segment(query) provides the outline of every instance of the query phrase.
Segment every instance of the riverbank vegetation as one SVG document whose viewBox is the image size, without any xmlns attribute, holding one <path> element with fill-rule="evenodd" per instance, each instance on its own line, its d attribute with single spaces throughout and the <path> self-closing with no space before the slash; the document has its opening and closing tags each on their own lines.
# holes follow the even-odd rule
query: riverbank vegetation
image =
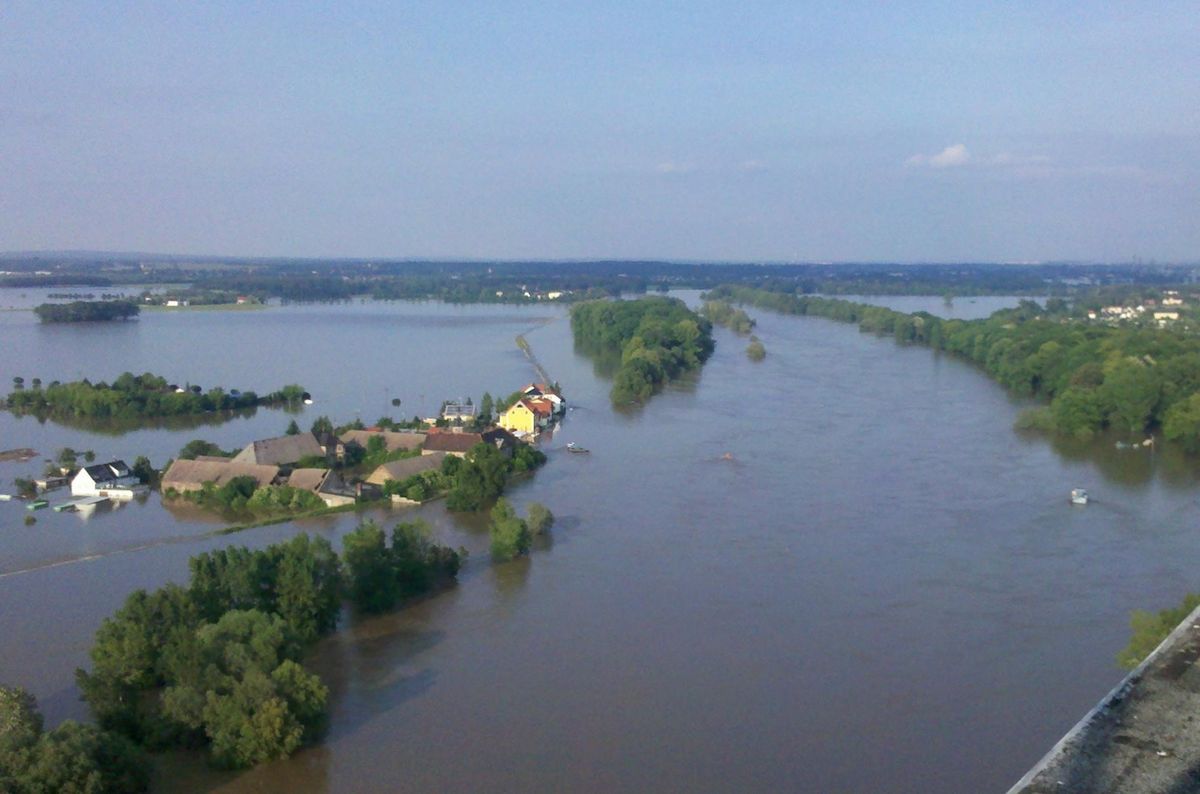
<svg viewBox="0 0 1200 794">
<path fill-rule="evenodd" d="M 761 341 L 757 336 L 752 335 L 745 352 L 748 358 L 752 361 L 758 362 L 763 360 L 766 355 L 766 351 L 765 347 Z"/>
<path fill-rule="evenodd" d="M 1136 609 L 1132 614 L 1130 621 L 1132 635 L 1129 643 L 1117 656 L 1117 664 L 1126 669 L 1134 669 L 1200 604 L 1200 593 L 1191 593 L 1186 596 L 1180 606 L 1164 609 L 1156 613 Z"/>
<path fill-rule="evenodd" d="M 728 328 L 736 333 L 745 335 L 751 333 L 756 324 L 743 309 L 736 307 L 727 301 L 721 300 L 706 300 L 701 307 L 700 314 L 714 324 L 723 326 Z"/>
<path fill-rule="evenodd" d="M 584 351 L 599 355 L 620 356 L 610 396 L 613 402 L 620 404 L 644 401 L 668 382 L 688 372 L 699 369 L 714 349 L 710 322 L 689 309 L 678 299 L 655 296 L 628 301 L 600 301 L 581 303 L 571 308 L 571 320 L 575 343 Z"/>
<path fill-rule="evenodd" d="M 4 406 L 15 413 L 28 413 L 50 418 L 127 419 L 153 419 L 165 417 L 186 417 L 220 411 L 232 411 L 264 406 L 294 405 L 301 401 L 305 393 L 303 387 L 294 384 L 262 397 L 251 391 L 227 390 L 217 387 L 205 391 L 198 385 L 176 387 L 160 376 L 148 372 L 138 376 L 126 371 L 110 384 L 105 382 L 93 383 L 86 379 L 65 383 L 54 381 L 43 387 L 36 378 L 32 387 L 19 386 L 6 397 Z"/>
<path fill-rule="evenodd" d="M 1068 319 L 1065 304 L 1048 308 L 1028 300 L 981 320 L 945 320 L 924 312 L 908 314 L 861 303 L 725 285 L 712 293 L 716 297 L 789 314 L 818 316 L 857 324 L 861 330 L 893 336 L 898 342 L 922 344 L 969 359 L 1014 393 L 1044 398 L 1049 403 L 1024 415 L 1020 426 L 1085 438 L 1108 427 L 1136 435 L 1161 427 L 1165 436 L 1195 450 L 1200 446 L 1200 338 L 1158 328 L 1127 328 L 1079 323 Z"/>
<path fill-rule="evenodd" d="M 127 300 L 103 300 L 101 301 L 75 301 L 67 303 L 45 303 L 35 307 L 34 312 L 42 323 L 68 323 L 124 320 L 139 315 L 139 307 L 137 303 Z"/>
<path fill-rule="evenodd" d="M 101 729 L 116 734 L 121 747 L 141 746 L 149 750 L 206 748 L 213 763 L 235 769 L 285 757 L 320 737 L 327 721 L 328 687 L 300 664 L 304 653 L 319 638 L 335 629 L 345 600 L 365 612 L 394 608 L 399 600 L 455 578 L 466 553 L 431 543 L 427 527 L 417 524 L 397 525 L 388 544 L 375 524 L 365 524 L 347 535 L 341 559 L 327 540 L 303 535 L 259 551 L 232 547 L 191 557 L 187 587 L 169 584 L 153 592 L 134 591 L 119 610 L 101 625 L 90 653 L 91 671 L 77 670 L 77 682 Z M 80 791 L 141 791 L 145 784 L 144 762 L 137 762 L 129 774 L 140 786 L 108 789 L 78 787 Z"/>
</svg>

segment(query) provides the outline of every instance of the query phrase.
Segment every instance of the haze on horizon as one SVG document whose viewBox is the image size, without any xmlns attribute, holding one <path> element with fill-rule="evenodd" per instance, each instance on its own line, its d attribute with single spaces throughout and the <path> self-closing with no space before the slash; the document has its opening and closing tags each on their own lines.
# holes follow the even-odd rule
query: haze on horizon
<svg viewBox="0 0 1200 794">
<path fill-rule="evenodd" d="M 259 4 L 41 3 L 8 3 L 0 30 L 0 250 L 130 250 L 255 256 L 489 258 L 650 258 L 715 261 L 859 261 L 1200 260 L 1200 17 L 1194 4 L 940 3 L 582 4 L 434 3 Z"/>
</svg>

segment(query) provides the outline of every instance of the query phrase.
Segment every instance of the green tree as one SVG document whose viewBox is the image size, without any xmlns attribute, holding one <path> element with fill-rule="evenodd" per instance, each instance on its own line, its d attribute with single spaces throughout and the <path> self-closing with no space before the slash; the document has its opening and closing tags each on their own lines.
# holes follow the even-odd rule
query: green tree
<svg viewBox="0 0 1200 794">
<path fill-rule="evenodd" d="M 1179 443 L 1190 452 L 1200 452 L 1200 392 L 1196 392 L 1186 399 L 1176 403 L 1168 410 L 1163 426 L 1164 435 L 1169 439 Z"/>
<path fill-rule="evenodd" d="M 295 638 L 307 645 L 335 628 L 340 610 L 341 564 L 329 541 L 321 537 L 310 538 L 308 534 L 302 534 L 281 545 L 271 547 L 267 552 L 274 557 L 274 606 Z"/>
<path fill-rule="evenodd" d="M 291 419 L 285 431 L 285 435 L 296 435 L 300 434 L 301 430 L 298 424 L 295 419 Z"/>
<path fill-rule="evenodd" d="M 320 416 L 312 422 L 311 431 L 314 435 L 328 434 L 332 434 L 334 430 L 333 422 L 326 416 Z"/>
<path fill-rule="evenodd" d="M 380 612 L 392 608 L 399 598 L 399 587 L 393 572 L 385 532 L 373 522 L 369 521 L 343 536 L 343 557 L 346 567 L 350 600 L 356 608 L 365 612 Z"/>
<path fill-rule="evenodd" d="M 1126 361 L 1121 363 L 1106 375 L 1101 391 L 1110 408 L 1110 421 L 1126 428 L 1132 433 L 1142 433 L 1150 420 L 1161 393 L 1161 383 L 1153 369 L 1144 364 Z"/>
<path fill-rule="evenodd" d="M 485 391 L 481 399 L 478 418 L 481 424 L 491 424 L 494 409 L 494 402 L 491 393 Z"/>
<path fill-rule="evenodd" d="M 202 625 L 195 633 L 195 660 L 171 672 L 172 683 L 163 693 L 164 714 L 192 730 L 201 730 L 210 741 L 213 760 L 220 765 L 237 768 L 286 757 L 318 733 L 323 724 L 328 690 L 316 676 L 304 672 L 293 658 L 298 649 L 290 642 L 284 619 L 255 610 L 231 610 L 214 623 Z"/>
<path fill-rule="evenodd" d="M 518 515 L 506 499 L 500 498 L 492 508 L 489 529 L 491 553 L 495 560 L 509 560 L 528 552 L 531 544 L 531 535 L 528 525 Z"/>
</svg>

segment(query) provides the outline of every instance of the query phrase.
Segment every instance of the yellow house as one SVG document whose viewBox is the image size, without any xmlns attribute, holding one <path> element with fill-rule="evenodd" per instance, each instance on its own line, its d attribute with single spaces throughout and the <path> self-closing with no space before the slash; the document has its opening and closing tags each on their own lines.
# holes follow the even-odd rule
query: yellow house
<svg viewBox="0 0 1200 794">
<path fill-rule="evenodd" d="M 512 432 L 534 433 L 537 420 L 537 415 L 524 400 L 519 400 L 499 417 L 499 425 L 503 428 Z"/>
</svg>

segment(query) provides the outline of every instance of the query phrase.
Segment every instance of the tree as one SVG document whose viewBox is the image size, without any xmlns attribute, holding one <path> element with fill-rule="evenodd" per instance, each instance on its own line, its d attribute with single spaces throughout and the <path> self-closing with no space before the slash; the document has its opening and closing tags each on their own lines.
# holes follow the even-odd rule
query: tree
<svg viewBox="0 0 1200 794">
<path fill-rule="evenodd" d="M 1133 433 L 1140 433 L 1144 430 L 1152 415 L 1161 393 L 1161 383 L 1153 369 L 1143 364 L 1125 360 L 1106 375 L 1101 391 L 1110 408 L 1110 421 L 1123 426 Z"/>
<path fill-rule="evenodd" d="M 1179 443 L 1190 452 L 1200 452 L 1200 391 L 1193 394 L 1185 400 L 1175 403 L 1167 412 L 1163 426 L 1164 435 L 1169 439 Z"/>
<path fill-rule="evenodd" d="M 491 553 L 494 559 L 504 561 L 528 553 L 531 543 L 531 534 L 526 522 L 520 518 L 506 499 L 500 498 L 492 508 L 489 529 L 491 545 Z"/>
<path fill-rule="evenodd" d="M 315 435 L 332 434 L 334 429 L 332 421 L 326 416 L 319 416 L 313 423 L 311 427 L 311 432 Z"/>
<path fill-rule="evenodd" d="M 553 514 L 548 508 L 541 504 L 536 502 L 531 502 L 527 507 L 527 522 L 529 530 L 533 536 L 539 535 L 549 530 L 553 525 L 555 518 Z"/>
<path fill-rule="evenodd" d="M 158 472 L 154 468 L 148 458 L 144 456 L 138 456 L 135 460 L 131 470 L 138 478 L 140 482 L 147 484 L 154 484 L 158 479 Z"/>
<path fill-rule="evenodd" d="M 763 360 L 766 355 L 765 347 L 762 343 L 756 336 L 752 336 L 749 344 L 745 351 L 748 358 L 752 361 L 758 362 Z"/>
<path fill-rule="evenodd" d="M 481 424 L 490 424 L 494 409 L 494 402 L 491 393 L 485 391 L 482 396 L 479 410 L 478 419 Z"/>
<path fill-rule="evenodd" d="M 1155 613 L 1139 610 L 1133 612 L 1130 620 L 1132 635 L 1129 643 L 1118 655 L 1117 660 L 1119 665 L 1127 669 L 1132 669 L 1142 662 L 1171 632 L 1185 618 L 1200 604 L 1200 594 L 1193 593 L 1187 595 L 1179 607 L 1165 609 Z"/>
<path fill-rule="evenodd" d="M 267 552 L 276 557 L 274 568 L 275 608 L 287 625 L 290 632 L 303 644 L 308 644 L 336 627 L 340 608 L 341 570 L 340 562 L 329 541 L 321 537 L 312 538 L 304 533 L 279 546 L 272 546 Z"/>
<path fill-rule="evenodd" d="M 399 596 L 399 589 L 391 568 L 391 562 L 384 531 L 373 522 L 368 521 L 343 537 L 343 557 L 347 571 L 349 597 L 355 607 L 365 612 L 382 612 L 394 606 Z"/>
<path fill-rule="evenodd" d="M 291 419 L 285 431 L 285 435 L 298 435 L 301 431 L 299 426 L 295 419 Z"/>
<path fill-rule="evenodd" d="M 170 673 L 173 683 L 165 689 L 162 699 L 165 715 L 190 729 L 201 730 L 209 738 L 214 761 L 220 765 L 237 768 L 286 757 L 315 736 L 323 725 L 328 691 L 317 676 L 305 672 L 293 658 L 298 649 L 290 642 L 283 618 L 256 610 L 233 610 L 223 615 L 216 623 L 202 625 L 194 634 L 195 659 Z"/>
</svg>

